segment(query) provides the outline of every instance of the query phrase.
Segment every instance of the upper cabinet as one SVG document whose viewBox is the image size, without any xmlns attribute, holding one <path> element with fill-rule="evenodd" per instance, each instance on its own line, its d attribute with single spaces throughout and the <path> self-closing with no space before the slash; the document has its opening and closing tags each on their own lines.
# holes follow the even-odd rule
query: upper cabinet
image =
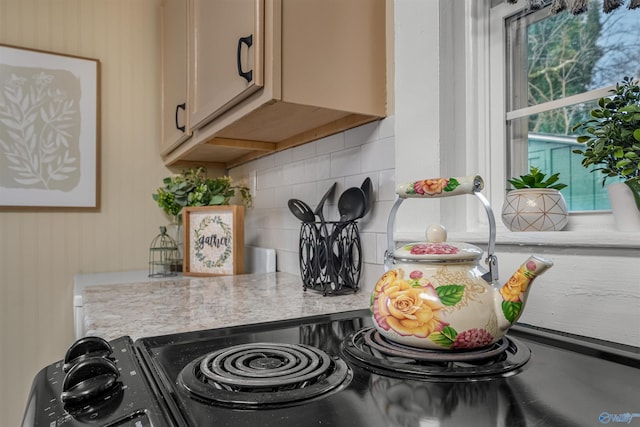
<svg viewBox="0 0 640 427">
<path fill-rule="evenodd" d="M 217 163 L 229 168 L 265 155 L 301 144 L 381 118 L 386 115 L 387 83 L 387 29 L 386 14 L 389 0 L 165 0 L 165 13 L 170 2 L 182 3 L 189 13 L 185 31 L 188 48 L 188 57 L 177 56 L 176 61 L 185 61 L 186 74 L 163 72 L 163 129 L 186 117 L 186 134 L 191 133 L 190 137 L 180 136 L 172 142 L 163 142 L 164 162 L 169 165 L 185 162 Z M 172 112 L 166 94 L 182 90 L 183 103 L 175 96 L 176 108 Z M 163 56 L 163 69 L 182 65 L 165 61 Z M 168 40 L 163 34 L 163 43 L 171 45 L 173 39 Z M 178 19 L 176 14 L 164 17 L 169 20 Z M 188 75 L 186 89 L 181 84 Z"/>
<path fill-rule="evenodd" d="M 262 60 L 264 52 L 262 47 L 264 14 L 263 0 L 193 0 L 190 16 L 191 30 L 189 52 L 193 59 L 190 74 L 189 98 L 190 102 L 190 123 L 196 129 L 262 87 L 263 83 L 263 71 Z"/>
<path fill-rule="evenodd" d="M 191 129 L 187 112 L 187 68 L 188 64 L 187 57 L 187 21 L 188 17 L 187 0 L 163 0 L 162 7 L 161 35 L 162 39 L 161 68 L 162 74 L 161 107 L 162 120 L 161 127 L 161 154 L 166 154 L 191 137 Z"/>
</svg>

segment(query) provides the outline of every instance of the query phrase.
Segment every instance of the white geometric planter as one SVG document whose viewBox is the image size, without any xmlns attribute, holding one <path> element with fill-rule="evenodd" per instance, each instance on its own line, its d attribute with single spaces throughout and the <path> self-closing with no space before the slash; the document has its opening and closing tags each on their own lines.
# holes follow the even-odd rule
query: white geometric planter
<svg viewBox="0 0 640 427">
<path fill-rule="evenodd" d="M 559 190 L 544 188 L 527 188 L 508 191 L 506 195 L 502 210 L 502 220 L 505 225 L 511 231 L 558 231 L 565 227 L 569 219 L 567 206 L 564 198 Z"/>
</svg>

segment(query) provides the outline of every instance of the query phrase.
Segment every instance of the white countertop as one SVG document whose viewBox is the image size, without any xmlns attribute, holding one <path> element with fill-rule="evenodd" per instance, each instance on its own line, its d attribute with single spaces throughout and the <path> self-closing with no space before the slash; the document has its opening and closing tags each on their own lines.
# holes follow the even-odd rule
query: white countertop
<svg viewBox="0 0 640 427">
<path fill-rule="evenodd" d="M 132 282 L 87 286 L 83 287 L 84 323 L 85 335 L 96 335 L 109 340 L 128 334 L 133 340 L 143 337 L 296 318 L 368 308 L 370 295 L 362 289 L 356 293 L 324 296 L 319 292 L 310 290 L 304 291 L 300 276 L 278 272 L 268 273 L 210 277 L 172 277 L 159 280 L 144 279 Z"/>
<path fill-rule="evenodd" d="M 137 270 L 133 271 L 111 272 L 84 274 L 78 274 L 74 276 L 74 306 L 83 306 L 83 299 L 84 291 L 87 287 L 114 284 L 125 284 L 151 282 L 165 281 L 168 277 L 159 277 L 149 278 L 149 270 Z M 180 272 L 176 277 L 171 277 L 168 279 L 184 278 Z"/>
</svg>

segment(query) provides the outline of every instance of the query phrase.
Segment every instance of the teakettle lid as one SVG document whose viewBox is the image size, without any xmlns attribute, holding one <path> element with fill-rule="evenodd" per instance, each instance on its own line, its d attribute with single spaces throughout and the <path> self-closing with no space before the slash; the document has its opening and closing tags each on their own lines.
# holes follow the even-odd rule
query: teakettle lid
<svg viewBox="0 0 640 427">
<path fill-rule="evenodd" d="M 397 259 L 404 259 L 434 261 L 469 261 L 479 259 L 483 253 L 482 249 L 472 244 L 461 242 L 446 242 L 446 229 L 440 225 L 430 225 L 427 229 L 427 242 L 414 242 L 407 244 L 395 249 L 394 256 Z"/>
</svg>

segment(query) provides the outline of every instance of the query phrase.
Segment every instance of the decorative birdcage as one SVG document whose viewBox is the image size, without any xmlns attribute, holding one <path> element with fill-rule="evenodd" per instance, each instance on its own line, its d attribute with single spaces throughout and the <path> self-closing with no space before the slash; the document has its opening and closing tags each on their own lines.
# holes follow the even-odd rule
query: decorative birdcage
<svg viewBox="0 0 640 427">
<path fill-rule="evenodd" d="M 160 226 L 160 234 L 158 235 L 152 240 L 149 251 L 149 277 L 168 277 L 177 275 L 176 269 L 172 268 L 179 260 L 178 244 L 167 233 L 167 228 L 164 226 Z"/>
</svg>

